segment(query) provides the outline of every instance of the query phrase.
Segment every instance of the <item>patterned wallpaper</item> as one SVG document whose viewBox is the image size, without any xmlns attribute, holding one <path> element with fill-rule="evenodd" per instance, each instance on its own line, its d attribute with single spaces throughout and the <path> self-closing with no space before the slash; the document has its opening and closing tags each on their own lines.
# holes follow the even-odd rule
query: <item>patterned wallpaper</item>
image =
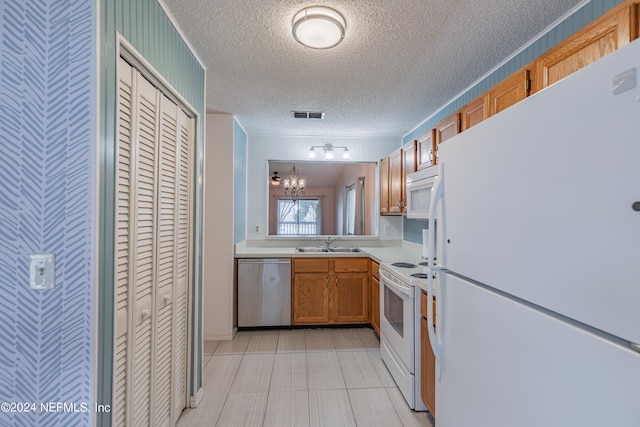
<svg viewBox="0 0 640 427">
<path fill-rule="evenodd" d="M 94 404 L 92 337 L 95 319 L 93 284 L 95 224 L 95 94 L 96 80 L 95 57 L 95 3 L 87 0 L 1 0 L 0 8 L 0 402 L 34 403 L 27 413 L 7 413 L 4 405 L 0 414 L 0 426 L 85 426 L 91 424 L 92 414 L 82 409 Z M 56 254 L 55 290 L 30 290 L 28 263 L 30 253 L 52 252 Z M 56 411 L 47 413 L 40 405 L 41 401 Z M 58 407 L 58 402 L 77 406 Z"/>
</svg>

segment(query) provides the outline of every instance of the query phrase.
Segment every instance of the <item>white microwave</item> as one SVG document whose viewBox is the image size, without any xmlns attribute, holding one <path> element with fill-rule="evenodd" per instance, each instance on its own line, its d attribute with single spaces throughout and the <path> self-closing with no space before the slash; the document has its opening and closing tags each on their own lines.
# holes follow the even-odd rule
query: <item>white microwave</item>
<svg viewBox="0 0 640 427">
<path fill-rule="evenodd" d="M 431 166 L 410 174 L 407 177 L 406 190 L 407 188 L 407 218 L 428 219 L 430 210 L 431 191 L 437 179 L 438 166 Z"/>
</svg>

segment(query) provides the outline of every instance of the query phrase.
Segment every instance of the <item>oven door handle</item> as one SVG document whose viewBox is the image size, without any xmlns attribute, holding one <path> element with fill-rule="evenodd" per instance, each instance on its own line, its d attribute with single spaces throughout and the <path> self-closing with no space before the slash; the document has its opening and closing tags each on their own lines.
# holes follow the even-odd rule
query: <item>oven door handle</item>
<svg viewBox="0 0 640 427">
<path fill-rule="evenodd" d="M 391 289 L 397 292 L 394 293 L 400 294 L 407 299 L 411 297 L 411 291 L 410 287 L 406 287 L 399 285 L 395 283 L 391 280 L 387 278 L 384 274 L 381 274 L 383 286 L 387 286 Z"/>
</svg>

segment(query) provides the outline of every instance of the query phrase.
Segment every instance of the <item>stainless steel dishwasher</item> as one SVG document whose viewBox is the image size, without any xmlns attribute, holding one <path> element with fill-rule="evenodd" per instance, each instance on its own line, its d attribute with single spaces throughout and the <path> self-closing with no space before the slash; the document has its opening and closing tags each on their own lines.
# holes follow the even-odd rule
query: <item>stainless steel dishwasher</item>
<svg viewBox="0 0 640 427">
<path fill-rule="evenodd" d="M 291 324 L 291 259 L 238 259 L 238 327 L 275 326 L 287 326 Z"/>
</svg>

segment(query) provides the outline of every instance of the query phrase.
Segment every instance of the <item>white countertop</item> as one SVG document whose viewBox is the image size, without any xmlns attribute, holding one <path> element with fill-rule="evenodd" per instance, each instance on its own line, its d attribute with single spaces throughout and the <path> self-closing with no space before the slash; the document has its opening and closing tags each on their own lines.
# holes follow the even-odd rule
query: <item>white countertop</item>
<svg viewBox="0 0 640 427">
<path fill-rule="evenodd" d="M 306 258 L 317 257 L 368 257 L 377 262 L 393 262 L 417 259 L 421 256 L 421 245 L 414 243 L 405 241 L 377 242 L 378 246 L 370 245 L 372 246 L 362 245 L 351 245 L 346 242 L 338 242 L 332 246 L 342 247 L 347 246 L 352 247 L 356 246 L 364 252 L 322 252 L 318 253 L 310 252 L 296 252 L 295 248 L 299 246 L 318 246 L 314 244 L 299 244 L 295 246 L 263 246 L 258 242 L 251 242 L 251 245 L 244 242 L 235 245 L 235 258 L 291 258 L 302 257 Z"/>
</svg>

